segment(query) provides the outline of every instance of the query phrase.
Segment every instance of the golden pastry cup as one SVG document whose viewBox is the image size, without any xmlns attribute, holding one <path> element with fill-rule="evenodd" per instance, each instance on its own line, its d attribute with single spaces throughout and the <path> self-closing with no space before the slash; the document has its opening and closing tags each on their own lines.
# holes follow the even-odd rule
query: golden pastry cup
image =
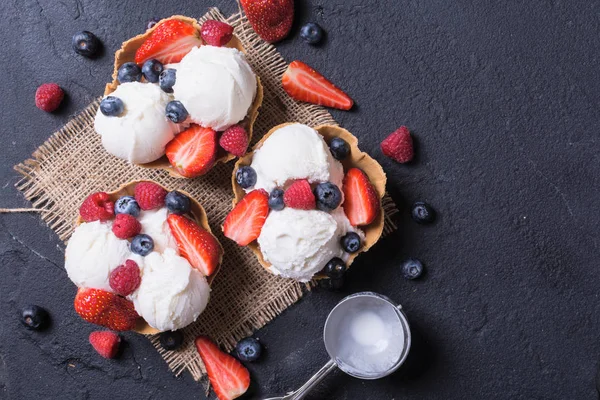
<svg viewBox="0 0 600 400">
<path fill-rule="evenodd" d="M 121 47 L 115 54 L 114 69 L 112 77 L 112 82 L 106 85 L 104 95 L 108 95 L 118 88 L 119 83 L 117 79 L 118 70 L 120 66 L 127 62 L 135 62 L 135 54 L 138 49 L 162 21 L 176 19 L 191 24 L 200 32 L 200 26 L 197 20 L 186 16 L 175 15 L 162 20 L 154 26 L 142 34 L 136 36 L 124 42 Z M 263 88 L 260 79 L 257 74 L 257 91 L 253 102 L 246 116 L 239 124 L 245 128 L 248 134 L 248 142 L 250 143 L 252 136 L 254 123 L 258 115 L 258 110 L 263 102 Z M 135 164 L 141 167 L 166 170 L 171 175 L 179 178 L 190 179 L 179 174 L 171 165 L 164 154 L 162 157 L 152 162 L 143 164 Z M 220 149 L 215 163 L 225 163 L 237 157 Z M 244 53 L 246 52 L 240 40 L 234 35 L 225 47 L 235 48 Z"/>
<path fill-rule="evenodd" d="M 381 205 L 381 199 L 384 197 L 387 178 L 380 164 L 368 154 L 360 150 L 358 146 L 358 139 L 345 129 L 338 126 L 330 125 L 322 125 L 314 128 L 318 133 L 322 135 L 328 144 L 335 136 L 343 139 L 348 143 L 351 149 L 350 155 L 345 160 L 341 161 L 345 172 L 354 167 L 361 169 L 368 176 L 378 195 L 380 200 L 380 210 L 378 215 L 374 221 L 368 225 L 359 227 L 365 234 L 365 238 L 359 251 L 350 255 L 346 264 L 348 268 L 359 254 L 368 251 L 380 238 L 383 232 L 384 224 L 384 211 Z M 237 184 L 235 175 L 238 169 L 243 166 L 250 166 L 254 152 L 261 147 L 265 140 L 277 130 L 292 123 L 285 123 L 274 127 L 254 146 L 251 152 L 242 157 L 236 162 L 232 176 L 232 185 L 234 193 L 233 207 L 245 196 L 245 191 Z M 267 269 L 271 266 L 265 261 L 256 240 L 247 245 L 254 253 L 261 265 Z M 327 276 L 317 273 L 313 279 L 322 279 Z"/>
<path fill-rule="evenodd" d="M 212 234 L 211 228 L 208 223 L 208 218 L 204 209 L 190 194 L 181 190 L 177 190 L 181 193 L 186 195 L 190 199 L 191 209 L 190 213 L 188 215 L 201 227 Z M 111 201 L 116 202 L 121 196 L 134 196 L 134 189 L 137 184 L 143 182 L 152 182 L 164 188 L 165 190 L 170 191 L 169 189 L 151 180 L 140 180 L 130 182 L 123 185 L 113 192 L 107 192 Z M 135 332 L 147 335 L 156 334 L 162 332 L 157 329 L 150 326 L 140 317 L 139 322 L 134 330 Z M 221 266 L 224 252 L 220 242 L 215 238 L 221 250 L 221 256 L 218 267 L 216 269 L 207 279 L 209 286 L 211 285 Z M 85 221 L 78 215 L 76 222 L 76 226 L 78 226 Z"/>
</svg>

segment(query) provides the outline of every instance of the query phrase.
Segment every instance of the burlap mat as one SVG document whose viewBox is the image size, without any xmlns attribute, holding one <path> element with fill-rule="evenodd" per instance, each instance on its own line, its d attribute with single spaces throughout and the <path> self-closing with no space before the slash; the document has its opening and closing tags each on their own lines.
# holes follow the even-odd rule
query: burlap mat
<svg viewBox="0 0 600 400">
<path fill-rule="evenodd" d="M 14 168 L 25 177 L 16 186 L 35 207 L 49 210 L 41 215 L 44 220 L 65 242 L 73 231 L 75 218 L 81 203 L 88 194 L 98 191 L 111 191 L 127 181 L 148 179 L 154 180 L 169 188 L 186 190 L 205 207 L 211 227 L 225 249 L 224 263 L 213 285 L 209 306 L 196 322 L 184 330 L 186 343 L 180 351 L 163 351 L 158 342 L 158 335 L 149 338 L 176 376 L 188 369 L 196 381 L 204 376 L 204 367 L 194 347 L 193 338 L 205 333 L 227 350 L 231 350 L 239 340 L 263 326 L 300 299 L 310 287 L 271 275 L 262 268 L 251 251 L 237 245 L 223 236 L 220 227 L 231 207 L 232 193 L 230 180 L 234 163 L 219 164 L 205 176 L 190 180 L 172 178 L 166 171 L 138 168 L 108 154 L 101 145 L 100 136 L 93 130 L 93 120 L 99 104 L 97 100 L 50 138 L 28 159 Z M 336 124 L 332 117 L 323 107 L 297 103 L 289 98 L 279 83 L 287 64 L 273 46 L 261 40 L 251 29 L 244 16 L 236 14 L 227 19 L 216 9 L 212 9 L 199 20 L 212 19 L 223 20 L 232 25 L 247 51 L 247 58 L 264 84 L 264 100 L 255 125 L 254 142 L 258 141 L 271 127 L 286 122 L 295 121 L 309 125 Z M 386 213 L 385 235 L 396 228 L 390 218 L 398 210 L 387 195 L 383 202 Z"/>
</svg>

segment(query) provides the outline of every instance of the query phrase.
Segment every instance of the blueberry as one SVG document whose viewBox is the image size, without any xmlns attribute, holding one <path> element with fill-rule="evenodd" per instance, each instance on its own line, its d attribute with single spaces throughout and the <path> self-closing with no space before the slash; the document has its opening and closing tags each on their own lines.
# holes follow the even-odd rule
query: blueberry
<svg viewBox="0 0 600 400">
<path fill-rule="evenodd" d="M 172 93 L 174 89 L 172 89 L 176 82 L 176 70 L 172 68 L 167 68 L 162 71 L 159 76 L 159 85 L 162 90 L 167 93 Z"/>
<path fill-rule="evenodd" d="M 355 253 L 360 249 L 361 245 L 361 238 L 357 233 L 353 232 L 349 232 L 341 238 L 341 245 L 344 250 L 349 253 Z"/>
<path fill-rule="evenodd" d="M 189 197 L 177 191 L 171 191 L 166 195 L 165 200 L 165 204 L 167 208 L 171 213 L 180 215 L 185 214 L 189 212 L 191 207 L 191 203 Z"/>
<path fill-rule="evenodd" d="M 323 34 L 323 30 L 318 24 L 314 23 L 307 23 L 301 27 L 300 36 L 304 41 L 310 44 L 316 44 L 322 40 Z"/>
<path fill-rule="evenodd" d="M 153 17 L 152 19 L 147 22 L 146 29 L 150 29 L 156 25 L 161 19 L 157 17 Z"/>
<path fill-rule="evenodd" d="M 411 280 L 415 279 L 421 276 L 423 272 L 423 266 L 421 262 L 417 259 L 409 258 L 403 262 L 401 267 L 404 278 Z"/>
<path fill-rule="evenodd" d="M 350 153 L 350 147 L 348 143 L 344 140 L 336 137 L 337 138 L 332 139 L 329 145 L 331 153 L 333 157 L 338 160 L 342 160 L 346 158 Z"/>
<path fill-rule="evenodd" d="M 251 362 L 256 361 L 260 356 L 262 351 L 262 347 L 260 343 L 256 338 L 249 337 L 240 341 L 236 346 L 236 350 L 238 358 L 242 361 Z"/>
<path fill-rule="evenodd" d="M 115 215 L 118 214 L 128 214 L 133 216 L 138 217 L 140 213 L 140 209 L 139 205 L 133 196 L 123 196 L 118 199 L 115 203 L 114 208 Z"/>
<path fill-rule="evenodd" d="M 124 105 L 123 101 L 119 98 L 114 96 L 108 96 L 101 100 L 100 107 L 100 111 L 106 116 L 118 116 L 122 114 L 124 110 Z"/>
<path fill-rule="evenodd" d="M 21 321 L 28 329 L 33 330 L 40 330 L 48 326 L 50 317 L 47 311 L 43 308 L 36 305 L 29 305 L 24 307 L 22 311 Z"/>
<path fill-rule="evenodd" d="M 435 219 L 435 210 L 428 204 L 424 202 L 415 202 L 412 207 L 411 213 L 413 220 L 420 224 L 427 224 L 432 223 Z"/>
<path fill-rule="evenodd" d="M 131 252 L 138 255 L 145 256 L 152 252 L 154 245 L 153 239 L 149 236 L 145 234 L 139 234 L 135 236 L 131 242 L 130 247 Z"/>
<path fill-rule="evenodd" d="M 334 279 L 338 279 L 343 277 L 346 270 L 346 266 L 343 260 L 337 257 L 334 257 L 329 261 L 325 267 L 324 271 L 327 276 Z"/>
<path fill-rule="evenodd" d="M 316 201 L 317 208 L 322 211 L 332 211 L 337 208 L 340 204 L 342 199 L 342 195 L 340 190 L 337 185 L 330 182 L 325 182 L 317 185 L 314 190 Z"/>
<path fill-rule="evenodd" d="M 137 82 L 141 81 L 142 76 L 142 72 L 138 65 L 133 62 L 127 62 L 120 66 L 118 70 L 117 78 L 120 83 L 131 82 Z"/>
<path fill-rule="evenodd" d="M 182 345 L 184 340 L 184 334 L 180 331 L 165 331 L 160 334 L 159 339 L 161 345 L 165 350 L 169 351 L 178 349 Z"/>
<path fill-rule="evenodd" d="M 322 288 L 328 290 L 335 291 L 339 290 L 343 287 L 344 283 L 344 278 L 342 277 L 343 278 L 339 278 L 331 279 L 333 278 L 326 279 L 322 279 L 318 280 L 318 285 Z"/>
<path fill-rule="evenodd" d="M 188 118 L 188 113 L 186 109 L 180 101 L 170 101 L 167 105 L 165 110 L 166 112 L 166 117 L 175 123 L 179 123 L 184 121 Z"/>
<path fill-rule="evenodd" d="M 236 171 L 236 181 L 242 188 L 246 189 L 251 187 L 255 185 L 257 180 L 257 175 L 255 171 L 252 167 L 248 166 L 243 166 Z"/>
<path fill-rule="evenodd" d="M 94 57 L 99 51 L 101 47 L 101 43 L 99 39 L 92 33 L 88 31 L 83 31 L 75 34 L 72 38 L 72 46 L 75 52 L 80 55 L 87 57 Z"/>
<path fill-rule="evenodd" d="M 270 209 L 278 211 L 282 210 L 285 207 L 283 198 L 284 194 L 283 190 L 278 188 L 274 188 L 271 192 L 269 196 L 268 203 Z"/>
<path fill-rule="evenodd" d="M 163 70 L 163 64 L 158 61 L 159 60 L 154 59 L 150 59 L 145 62 L 142 67 L 142 73 L 147 81 L 152 83 L 156 83 L 159 81 L 159 77 Z"/>
</svg>

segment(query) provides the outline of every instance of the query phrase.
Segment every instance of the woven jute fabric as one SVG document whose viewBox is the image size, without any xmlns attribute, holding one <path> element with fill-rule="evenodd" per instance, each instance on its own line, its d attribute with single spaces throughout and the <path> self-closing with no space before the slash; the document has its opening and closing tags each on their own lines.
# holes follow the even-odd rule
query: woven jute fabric
<svg viewBox="0 0 600 400">
<path fill-rule="evenodd" d="M 187 369 L 197 381 L 204 376 L 205 368 L 192 342 L 197 335 L 208 335 L 226 350 L 231 350 L 239 340 L 265 325 L 283 311 L 298 301 L 310 286 L 271 275 L 260 265 L 251 251 L 234 243 L 223 236 L 220 227 L 232 206 L 231 176 L 234 163 L 218 164 L 207 175 L 194 179 L 179 179 L 172 177 L 164 170 L 140 168 L 109 155 L 103 148 L 99 136 L 94 132 L 93 121 L 99 103 L 97 99 L 47 141 L 28 159 L 14 168 L 24 176 L 16 185 L 35 208 L 43 209 L 42 219 L 66 242 L 74 228 L 79 206 L 86 196 L 95 191 L 113 191 L 122 184 L 130 181 L 147 179 L 156 181 L 168 188 L 186 190 L 205 207 L 212 229 L 224 247 L 225 252 L 224 263 L 212 287 L 211 299 L 207 308 L 195 323 L 184 329 L 185 346 L 177 351 L 166 351 L 161 348 L 156 335 L 149 338 L 176 376 Z M 294 121 L 313 126 L 337 123 L 323 107 L 298 103 L 289 98 L 281 88 L 280 81 L 287 64 L 273 46 L 260 39 L 254 32 L 243 15 L 235 14 L 226 19 L 217 9 L 212 9 L 199 20 L 213 19 L 225 21 L 234 26 L 236 35 L 241 39 L 246 50 L 248 60 L 264 84 L 264 99 L 255 128 L 254 142 L 258 141 L 272 126 L 287 122 Z M 386 225 L 383 234 L 388 234 L 396 228 L 391 218 L 397 210 L 390 198 L 385 196 Z"/>
</svg>

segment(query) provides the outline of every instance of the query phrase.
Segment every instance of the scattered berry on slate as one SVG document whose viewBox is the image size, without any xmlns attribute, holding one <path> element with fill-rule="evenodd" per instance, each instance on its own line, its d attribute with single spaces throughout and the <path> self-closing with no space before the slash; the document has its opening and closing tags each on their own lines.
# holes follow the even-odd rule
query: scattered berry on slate
<svg viewBox="0 0 600 400">
<path fill-rule="evenodd" d="M 89 337 L 89 341 L 93 348 L 104 358 L 111 359 L 115 357 L 118 351 L 120 342 L 121 340 L 119 335 L 113 332 L 109 331 L 95 331 L 90 333 Z"/>
<path fill-rule="evenodd" d="M 165 204 L 167 208 L 171 213 L 180 215 L 185 214 L 189 212 L 191 207 L 191 203 L 189 197 L 177 191 L 171 191 L 166 195 L 165 200 Z"/>
<path fill-rule="evenodd" d="M 147 81 L 152 83 L 156 83 L 159 81 L 159 77 L 163 71 L 163 64 L 158 61 L 159 60 L 154 59 L 150 59 L 145 62 L 142 67 L 142 73 L 146 80 Z"/>
<path fill-rule="evenodd" d="M 315 44 L 319 43 L 322 39 L 323 35 L 323 30 L 320 25 L 310 22 L 312 23 L 307 23 L 301 27 L 300 36 L 306 43 L 311 44 Z"/>
<path fill-rule="evenodd" d="M 166 111 L 166 117 L 170 120 L 175 123 L 180 123 L 186 120 L 188 116 L 188 112 L 184 106 L 180 101 L 175 100 L 169 102 L 166 106 L 165 113 Z"/>
<path fill-rule="evenodd" d="M 157 17 L 154 17 L 148 21 L 146 25 L 146 29 L 150 29 L 156 25 L 161 19 Z"/>
<path fill-rule="evenodd" d="M 309 182 L 305 179 L 294 181 L 287 189 L 284 194 L 284 203 L 286 207 L 305 210 L 312 210 L 316 208 L 316 201 L 315 196 L 311 188 Z"/>
<path fill-rule="evenodd" d="M 231 39 L 233 35 L 233 27 L 230 25 L 224 22 L 213 20 L 206 20 L 201 27 L 200 31 L 201 37 L 208 45 L 219 47 L 226 45 Z"/>
<path fill-rule="evenodd" d="M 114 96 L 108 96 L 101 100 L 100 107 L 100 111 L 106 116 L 118 116 L 122 114 L 124 110 L 124 105 L 123 101 L 119 98 Z"/>
<path fill-rule="evenodd" d="M 176 81 L 176 69 L 171 68 L 167 68 L 162 71 L 159 76 L 159 85 L 162 90 L 167 93 L 173 93 L 173 87 Z"/>
<path fill-rule="evenodd" d="M 342 195 L 340 190 L 338 186 L 330 182 L 324 182 L 317 185 L 314 190 L 314 194 L 316 198 L 316 205 L 319 210 L 328 212 L 336 209 L 340 204 L 342 199 Z"/>
<path fill-rule="evenodd" d="M 137 82 L 141 81 L 142 76 L 142 72 L 140 68 L 136 63 L 132 62 L 127 62 L 122 65 L 118 68 L 117 78 L 120 83 L 131 82 Z"/>
<path fill-rule="evenodd" d="M 48 112 L 52 112 L 56 110 L 60 105 L 64 97 L 64 91 L 55 83 L 45 83 L 38 87 L 35 94 L 35 103 L 36 107 L 43 111 Z"/>
<path fill-rule="evenodd" d="M 81 217 L 85 222 L 100 221 L 105 221 L 111 219 L 114 215 L 114 205 L 107 193 L 103 192 L 97 192 L 90 195 L 85 199 L 80 208 L 79 211 Z"/>
<path fill-rule="evenodd" d="M 248 135 L 245 129 L 240 125 L 234 125 L 225 130 L 221 136 L 219 140 L 219 145 L 226 151 L 238 157 L 243 156 L 246 152 L 248 145 Z"/>
<path fill-rule="evenodd" d="M 99 51 L 101 47 L 101 43 L 99 39 L 92 33 L 88 31 L 83 31 L 75 34 L 72 38 L 72 46 L 75 52 L 80 55 L 87 57 L 94 57 Z"/>
<path fill-rule="evenodd" d="M 435 210 L 428 204 L 424 202 L 414 202 L 411 213 L 413 220 L 420 224 L 427 224 L 432 223 L 435 219 Z"/>
<path fill-rule="evenodd" d="M 23 308 L 21 317 L 21 321 L 28 329 L 33 330 L 39 330 L 43 329 L 48 326 L 50 318 L 49 313 L 43 308 L 36 305 L 29 305 Z"/>
<path fill-rule="evenodd" d="M 254 31 L 263 39 L 268 42 L 273 43 L 283 39 L 288 35 L 291 29 L 294 17 L 294 0 L 241 0 L 240 3 Z"/>
<path fill-rule="evenodd" d="M 143 256 L 145 256 L 152 252 L 154 245 L 153 239 L 149 236 L 145 234 L 140 234 L 135 236 L 131 242 L 130 247 L 131 252 Z"/>
<path fill-rule="evenodd" d="M 139 286 L 141 282 L 140 270 L 138 264 L 132 260 L 126 260 L 124 265 L 120 265 L 111 272 L 109 276 L 109 285 L 116 293 L 122 296 L 127 296 L 133 293 Z M 128 214 L 120 214 L 124 216 Z"/>
<path fill-rule="evenodd" d="M 337 138 L 332 139 L 329 145 L 331 153 L 334 158 L 338 160 L 342 160 L 346 158 L 350 153 L 350 147 L 348 143 L 343 139 L 335 137 Z"/>
<path fill-rule="evenodd" d="M 165 199 L 167 192 L 163 187 L 155 183 L 151 182 L 141 182 L 136 185 L 134 189 L 134 193 L 135 199 L 142 210 L 149 210 L 156 209 L 164 205 Z"/>
<path fill-rule="evenodd" d="M 361 239 L 359 235 L 355 232 L 349 232 L 341 238 L 341 245 L 344 250 L 349 253 L 355 253 L 360 249 L 361 245 Z"/>
<path fill-rule="evenodd" d="M 236 345 L 236 352 L 239 360 L 247 362 L 252 362 L 257 360 L 260 356 L 262 351 L 262 347 L 260 343 L 257 339 L 250 337 L 243 339 Z"/>
<path fill-rule="evenodd" d="M 342 278 L 344 275 L 346 270 L 346 266 L 343 260 L 337 257 L 333 257 L 326 265 L 324 271 L 329 278 L 336 279 Z"/>
<path fill-rule="evenodd" d="M 180 331 L 165 331 L 160 334 L 159 339 L 161 345 L 165 350 L 170 351 L 178 349 L 182 345 L 184 340 L 184 334 Z"/>
<path fill-rule="evenodd" d="M 139 205 L 133 196 L 123 196 L 118 199 L 115 203 L 114 210 L 115 214 L 128 214 L 133 216 L 138 217 L 140 213 L 140 207 Z"/>
<path fill-rule="evenodd" d="M 381 149 L 384 155 L 391 158 L 400 163 L 406 163 L 412 160 L 414 155 L 413 145 L 413 141 L 407 126 L 402 126 L 392 133 L 385 139 L 381 143 Z"/>
<path fill-rule="evenodd" d="M 406 279 L 411 280 L 415 279 L 421 276 L 423 272 L 423 266 L 421 262 L 417 259 L 412 258 L 408 258 L 403 262 L 401 266 L 403 275 Z"/>
<path fill-rule="evenodd" d="M 236 182 L 244 189 L 250 188 L 250 187 L 254 186 L 257 180 L 257 175 L 255 171 L 252 167 L 248 166 L 244 166 L 239 168 L 236 172 Z"/>
<path fill-rule="evenodd" d="M 282 210 L 285 206 L 284 201 L 284 193 L 285 193 L 282 189 L 276 188 L 271 191 L 271 192 L 269 196 L 268 205 L 269 203 L 269 208 L 273 210 L 278 211 Z"/>
<path fill-rule="evenodd" d="M 122 239 L 128 239 L 133 237 L 137 235 L 141 232 L 142 227 L 140 222 L 133 216 L 129 214 L 117 214 L 113 223 L 112 227 L 112 231 L 117 238 Z"/>
</svg>

